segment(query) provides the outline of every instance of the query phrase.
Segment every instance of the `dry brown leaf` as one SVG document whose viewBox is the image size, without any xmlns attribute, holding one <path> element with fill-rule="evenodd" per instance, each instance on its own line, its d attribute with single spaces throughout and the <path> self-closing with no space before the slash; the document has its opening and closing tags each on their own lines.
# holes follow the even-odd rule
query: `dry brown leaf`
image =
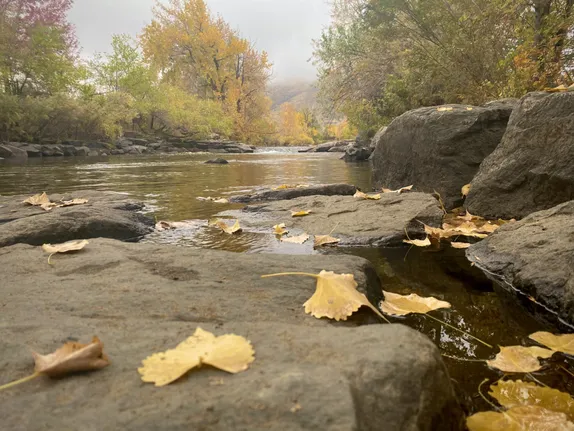
<svg viewBox="0 0 574 431">
<path fill-rule="evenodd" d="M 53 377 L 82 371 L 97 370 L 105 367 L 110 364 L 109 358 L 103 353 L 103 343 L 95 336 L 90 344 L 83 344 L 75 342 L 68 342 L 51 354 L 45 355 L 41 355 L 35 352 L 32 352 L 35 362 L 35 372 Z"/>
<path fill-rule="evenodd" d="M 76 198 L 74 199 L 66 201 L 63 201 L 59 204 L 56 205 L 59 207 L 66 207 L 71 206 L 82 205 L 87 203 L 90 201 L 87 199 Z"/>
<path fill-rule="evenodd" d="M 142 365 L 138 370 L 143 381 L 154 383 L 158 387 L 168 385 L 181 377 L 192 369 L 203 364 L 210 365 L 230 373 L 237 373 L 247 370 L 249 366 L 254 360 L 254 351 L 250 342 L 241 336 L 230 334 L 217 337 L 213 334 L 198 327 L 193 335 L 181 343 L 174 349 L 154 354 L 143 360 Z"/>
<path fill-rule="evenodd" d="M 456 242 L 451 242 L 451 246 L 454 248 L 459 249 L 465 249 L 469 248 L 472 244 L 468 243 Z"/>
<path fill-rule="evenodd" d="M 218 220 L 214 225 L 225 233 L 230 234 L 234 234 L 242 231 L 242 228 L 240 227 L 239 220 L 236 220 L 235 224 L 232 226 L 227 225 L 224 221 L 220 220 Z"/>
<path fill-rule="evenodd" d="M 472 111 L 473 109 L 473 107 L 467 107 L 467 109 L 466 107 L 467 111 Z"/>
<path fill-rule="evenodd" d="M 285 242 L 297 244 L 302 244 L 306 242 L 311 237 L 307 234 L 305 233 L 300 235 L 292 237 L 282 237 L 280 241 Z"/>
<path fill-rule="evenodd" d="M 574 356 L 574 334 L 563 334 L 555 335 L 548 332 L 536 332 L 528 337 L 552 350 L 562 352 Z"/>
<path fill-rule="evenodd" d="M 275 235 L 281 236 L 286 234 L 290 231 L 284 228 L 286 227 L 285 223 L 284 223 L 273 226 L 273 227 Z"/>
<path fill-rule="evenodd" d="M 461 188 L 461 193 L 463 197 L 467 197 L 471 190 L 471 184 L 467 184 Z"/>
<path fill-rule="evenodd" d="M 403 187 L 397 190 L 393 190 L 386 188 L 382 188 L 382 192 L 385 193 L 394 193 L 401 194 L 408 191 L 412 191 L 414 185 L 409 185 L 411 186 Z"/>
<path fill-rule="evenodd" d="M 50 253 L 50 255 L 48 259 L 48 263 L 50 263 L 50 259 L 53 254 L 60 253 L 64 253 L 76 251 L 80 251 L 90 243 L 86 240 L 74 240 L 65 243 L 53 245 L 51 244 L 44 244 L 42 247 L 45 252 Z"/>
<path fill-rule="evenodd" d="M 498 401 L 500 405 L 508 409 L 521 406 L 538 406 L 549 410 L 566 414 L 569 420 L 574 420 L 574 399 L 568 394 L 552 388 L 540 386 L 533 383 L 524 382 L 520 380 L 516 381 L 509 380 L 505 381 L 500 380 L 496 384 L 491 385 L 489 394 Z"/>
<path fill-rule="evenodd" d="M 308 215 L 312 213 L 312 211 L 291 211 L 291 216 L 294 217 L 303 217 Z"/>
<path fill-rule="evenodd" d="M 52 204 L 49 198 L 45 192 L 41 193 L 43 194 L 38 194 L 30 197 L 26 199 L 23 203 L 28 204 L 34 206 L 39 206 Z"/>
<path fill-rule="evenodd" d="M 450 308 L 451 304 L 445 301 L 441 301 L 432 297 L 422 297 L 414 293 L 405 296 L 393 293 L 384 291 L 385 300 L 380 303 L 380 308 L 384 313 L 396 316 L 403 316 L 414 313 L 421 314 L 425 314 L 431 311 L 443 308 Z"/>
<path fill-rule="evenodd" d="M 370 195 L 362 192 L 361 191 L 357 191 L 354 195 L 353 197 L 356 198 L 366 200 L 379 200 L 381 199 L 381 195 L 379 194 Z"/>
<path fill-rule="evenodd" d="M 551 93 L 560 92 L 565 92 L 569 90 L 569 87 L 567 87 L 564 85 L 559 85 L 559 86 L 552 88 L 545 88 L 544 91 L 547 92 Z"/>
<path fill-rule="evenodd" d="M 427 247 L 431 245 L 432 245 L 431 241 L 428 237 L 423 240 L 403 240 L 404 243 L 412 245 L 418 247 Z"/>
<path fill-rule="evenodd" d="M 523 406 L 516 407 L 504 412 L 483 412 L 475 414 L 467 418 L 467 424 L 469 431 L 574 431 L 574 424 L 568 420 L 567 416 L 563 413 L 551 411 L 537 406 Z"/>
<path fill-rule="evenodd" d="M 331 245 L 338 244 L 341 240 L 337 238 L 335 238 L 329 235 L 315 235 L 314 238 L 314 246 L 315 248 L 327 245 Z"/>
<path fill-rule="evenodd" d="M 453 111 L 453 107 L 440 107 L 436 109 L 438 110 L 436 111 L 441 112 L 448 112 Z"/>
<path fill-rule="evenodd" d="M 528 373 L 540 370 L 542 367 L 538 358 L 549 358 L 555 353 L 554 351 L 538 347 L 533 347 L 513 346 L 505 347 L 501 346 L 500 351 L 497 355 L 494 360 L 488 360 L 486 361 L 489 366 L 505 372 L 513 372 Z"/>
</svg>

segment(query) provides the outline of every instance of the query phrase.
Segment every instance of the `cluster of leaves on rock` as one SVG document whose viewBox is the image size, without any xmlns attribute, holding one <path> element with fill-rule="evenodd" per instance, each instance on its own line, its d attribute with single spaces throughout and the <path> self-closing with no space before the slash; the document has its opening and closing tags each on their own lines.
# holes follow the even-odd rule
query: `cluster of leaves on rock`
<svg viewBox="0 0 574 431">
<path fill-rule="evenodd" d="M 333 22 L 316 43 L 315 59 L 320 71 L 320 97 L 330 105 L 343 111 L 354 125 L 362 129 L 377 128 L 410 109 L 448 103 L 466 103 L 476 105 L 504 97 L 520 97 L 528 91 L 540 90 L 560 84 L 572 85 L 573 45 L 573 2 L 561 0 L 528 1 L 518 0 L 428 0 L 422 1 L 400 0 L 335 0 Z"/>
</svg>

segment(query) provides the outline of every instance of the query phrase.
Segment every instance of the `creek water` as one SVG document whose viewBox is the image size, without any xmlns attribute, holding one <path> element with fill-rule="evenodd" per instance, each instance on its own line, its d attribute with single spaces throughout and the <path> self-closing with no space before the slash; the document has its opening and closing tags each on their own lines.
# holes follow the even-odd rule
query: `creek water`
<svg viewBox="0 0 574 431">
<path fill-rule="evenodd" d="M 206 229 L 207 220 L 222 211 L 243 206 L 199 201 L 198 197 L 226 197 L 284 184 L 302 184 L 351 183 L 366 191 L 371 190 L 371 170 L 369 164 L 346 164 L 335 154 L 296 154 L 293 149 L 276 149 L 242 155 L 225 155 L 230 165 L 207 165 L 203 163 L 214 155 L 190 154 L 151 156 L 127 156 L 96 158 L 66 158 L 30 159 L 25 162 L 0 161 L 0 195 L 66 192 L 89 189 L 107 190 L 126 193 L 145 202 L 149 211 L 158 220 L 191 221 L 185 229 L 151 234 L 144 241 L 199 247 L 214 248 L 235 252 L 305 254 L 322 253 L 343 253 L 361 256 L 371 261 L 378 271 L 384 290 L 401 294 L 416 293 L 422 296 L 432 296 L 452 303 L 452 309 L 435 311 L 431 314 L 447 324 L 419 315 L 389 319 L 395 323 L 403 323 L 424 333 L 436 343 L 443 355 L 455 388 L 468 413 L 493 409 L 477 391 L 483 379 L 490 379 L 482 388 L 483 395 L 488 392 L 488 385 L 503 377 L 503 373 L 490 369 L 483 360 L 493 358 L 498 350 L 496 346 L 529 345 L 527 335 L 539 330 L 558 331 L 536 320 L 504 295 L 497 294 L 492 284 L 467 262 L 462 250 L 449 249 L 436 252 L 407 247 L 388 249 L 358 248 L 330 248 L 315 252 L 311 246 L 279 243 L 273 234 L 260 231 L 248 231 L 234 236 L 214 234 L 212 229 Z M 554 388 L 574 394 L 574 380 L 568 371 L 574 372 L 574 362 L 562 355 L 553 355 L 542 371 L 521 377 L 526 380 L 537 380 Z M 472 338 L 454 330 L 450 326 L 461 329 L 494 346 L 489 348 Z"/>
</svg>

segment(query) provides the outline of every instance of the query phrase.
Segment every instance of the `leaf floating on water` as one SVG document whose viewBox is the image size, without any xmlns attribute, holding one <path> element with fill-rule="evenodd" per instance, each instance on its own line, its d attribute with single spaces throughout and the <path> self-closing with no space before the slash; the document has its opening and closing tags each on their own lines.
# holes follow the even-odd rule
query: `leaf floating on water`
<svg viewBox="0 0 574 431">
<path fill-rule="evenodd" d="M 378 309 L 369 302 L 366 296 L 357 290 L 357 284 L 352 274 L 337 274 L 331 271 L 322 270 L 319 274 L 295 273 L 288 273 L 265 275 L 262 278 L 291 275 L 297 275 L 313 277 L 317 279 L 316 290 L 312 297 L 304 303 L 305 312 L 319 319 L 325 317 L 332 319 L 344 321 L 362 306 L 366 306 L 370 308 L 383 319 L 388 322 Z"/>
<path fill-rule="evenodd" d="M 536 406 L 523 406 L 521 407 L 516 407 L 504 412 L 483 412 L 475 414 L 467 418 L 467 426 L 470 431 L 574 431 L 574 424 L 568 420 L 567 416 L 563 413 L 553 411 Z"/>
<path fill-rule="evenodd" d="M 387 188 L 383 188 L 382 191 L 384 193 L 394 193 L 401 194 L 408 191 L 412 191 L 414 185 L 410 185 L 410 186 L 399 188 L 401 189 L 396 190 L 392 190 Z"/>
<path fill-rule="evenodd" d="M 432 245 L 431 241 L 428 237 L 423 240 L 403 240 L 404 243 L 412 245 L 418 247 L 427 247 L 431 245 Z"/>
<path fill-rule="evenodd" d="M 290 237 L 285 237 L 281 238 L 282 243 L 283 242 L 287 242 L 297 244 L 302 244 L 306 242 L 310 237 L 309 235 L 304 233 L 298 236 Z"/>
<path fill-rule="evenodd" d="M 273 227 L 275 235 L 281 236 L 286 234 L 289 232 L 286 228 L 285 222 L 274 226 Z"/>
<path fill-rule="evenodd" d="M 500 346 L 500 351 L 497 355 L 494 360 L 488 360 L 486 361 L 489 366 L 504 372 L 528 373 L 540 370 L 542 366 L 538 358 L 549 358 L 555 353 L 554 351 L 538 347 L 532 347 L 514 346 L 504 347 Z"/>
<path fill-rule="evenodd" d="M 565 353 L 569 355 L 574 355 L 574 334 L 563 334 L 555 335 L 548 332 L 544 332 L 540 331 L 530 335 L 529 338 L 547 347 L 552 350 L 561 352 Z"/>
<path fill-rule="evenodd" d="M 471 184 L 467 184 L 461 188 L 461 193 L 463 197 L 467 197 L 471 190 Z"/>
<path fill-rule="evenodd" d="M 465 249 L 469 248 L 472 244 L 468 243 L 456 242 L 451 242 L 451 246 L 456 249 Z"/>
<path fill-rule="evenodd" d="M 338 244 L 341 240 L 337 238 L 335 238 L 329 235 L 315 235 L 314 238 L 314 246 L 315 248 L 327 245 L 331 245 Z"/>
<path fill-rule="evenodd" d="M 203 364 L 210 365 L 214 367 L 233 374 L 247 370 L 250 364 L 255 360 L 253 347 L 250 342 L 243 337 L 232 334 L 217 336 L 198 327 L 193 335 L 178 345 L 175 349 L 171 349 L 164 352 L 156 353 L 143 360 L 142 365 L 138 370 L 143 381 L 153 383 L 158 387 L 167 385 L 175 381 L 191 370 Z"/>
<path fill-rule="evenodd" d="M 516 381 L 509 380 L 505 381 L 500 380 L 496 384 L 491 385 L 489 394 L 498 401 L 500 405 L 506 408 L 512 408 L 522 406 L 538 406 L 550 410 L 563 413 L 567 415 L 569 420 L 574 420 L 574 399 L 568 394 L 552 388 L 540 386 L 533 383 L 524 382 L 520 380 Z"/>
<path fill-rule="evenodd" d="M 311 214 L 313 212 L 311 211 L 291 211 L 291 216 L 294 217 L 303 217 Z"/>
<path fill-rule="evenodd" d="M 380 308 L 384 313 L 396 316 L 403 316 L 414 313 L 421 314 L 425 314 L 431 311 L 443 308 L 450 308 L 451 304 L 445 301 L 441 301 L 433 297 L 422 297 L 413 293 L 405 296 L 393 293 L 384 291 L 385 300 L 380 303 Z"/>
<path fill-rule="evenodd" d="M 356 198 L 366 200 L 379 200 L 381 199 L 381 195 L 379 194 L 370 195 L 362 192 L 361 191 L 357 191 L 354 195 L 353 197 Z"/>
<path fill-rule="evenodd" d="M 242 231 L 242 229 L 239 223 L 239 220 L 236 220 L 235 224 L 232 226 L 227 225 L 224 221 L 220 220 L 219 220 L 214 223 L 214 224 L 217 228 L 221 229 L 224 233 L 230 234 L 234 234 Z"/>
</svg>

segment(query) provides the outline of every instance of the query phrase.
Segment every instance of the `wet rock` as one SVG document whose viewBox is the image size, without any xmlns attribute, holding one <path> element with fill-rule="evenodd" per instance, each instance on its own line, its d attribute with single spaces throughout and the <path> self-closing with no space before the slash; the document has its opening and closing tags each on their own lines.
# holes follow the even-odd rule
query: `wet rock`
<svg viewBox="0 0 574 431">
<path fill-rule="evenodd" d="M 271 230 L 274 225 L 284 222 L 291 231 L 301 231 L 311 235 L 324 235 L 328 234 L 341 239 L 340 245 L 357 246 L 402 246 L 406 231 L 410 238 L 424 236 L 424 230 L 422 223 L 432 226 L 441 226 L 443 214 L 433 196 L 421 193 L 413 193 L 395 194 L 383 194 L 381 200 L 359 200 L 351 196 L 311 196 L 250 206 L 241 211 L 229 211 L 223 214 L 238 217 L 244 225 L 263 228 Z M 292 218 L 291 211 L 308 210 L 313 211 L 309 216 Z"/>
<path fill-rule="evenodd" d="M 330 184 L 328 185 L 322 185 L 275 190 L 267 190 L 247 195 L 234 196 L 229 199 L 230 202 L 235 203 L 245 203 L 269 201 L 286 200 L 294 199 L 298 197 L 320 195 L 330 196 L 337 195 L 354 195 L 358 189 L 355 186 L 346 184 Z"/>
<path fill-rule="evenodd" d="M 530 297 L 564 321 L 574 325 L 574 248 L 574 201 L 569 201 L 551 209 L 534 213 L 518 222 L 506 224 L 488 238 L 474 245 L 467 250 L 467 258 L 492 279 L 522 302 L 534 304 L 526 298 Z"/>
<path fill-rule="evenodd" d="M 88 156 L 90 153 L 90 149 L 87 147 L 83 146 L 81 147 L 77 147 L 76 150 L 76 155 L 79 156 Z"/>
<path fill-rule="evenodd" d="M 299 150 L 299 152 L 345 152 L 346 147 L 350 144 L 354 142 L 353 140 L 347 140 L 343 141 L 332 141 L 302 150 Z"/>
<path fill-rule="evenodd" d="M 96 157 L 100 155 L 100 152 L 96 150 L 90 150 L 88 154 L 88 156 L 92 157 Z"/>
<path fill-rule="evenodd" d="M 70 156 L 75 156 L 76 154 L 76 147 L 72 145 L 62 145 L 62 150 L 65 156 L 69 157 Z"/>
<path fill-rule="evenodd" d="M 143 154 L 148 152 L 147 147 L 138 145 L 133 145 L 133 146 L 126 148 L 129 154 Z"/>
<path fill-rule="evenodd" d="M 85 191 L 80 191 L 70 194 L 63 195 L 57 194 L 49 194 L 50 198 L 53 202 L 78 198 L 90 199 L 88 204 L 61 208 L 55 208 L 47 212 L 39 207 L 35 207 L 21 203 L 30 196 L 8 196 L 0 197 L 0 247 L 21 243 L 36 245 L 41 245 L 45 243 L 60 243 L 75 239 L 84 239 L 102 237 L 121 239 L 135 239 L 150 232 L 153 226 L 153 219 L 136 212 L 143 208 L 143 204 L 127 199 L 125 195 L 107 192 Z"/>
<path fill-rule="evenodd" d="M 27 151 L 25 150 L 12 145 L 7 144 L 4 144 L 0 145 L 0 157 L 7 158 L 27 158 L 28 156 Z"/>
<path fill-rule="evenodd" d="M 191 141 L 183 139 L 170 139 L 168 143 L 178 148 L 185 150 L 197 150 L 206 152 L 223 154 L 228 153 L 253 153 L 254 151 L 251 146 L 241 143 L 233 141 L 216 140 L 212 141 Z"/>
<path fill-rule="evenodd" d="M 34 158 L 41 157 L 43 156 L 42 152 L 42 148 L 40 145 L 30 144 L 21 144 L 20 148 L 26 151 L 29 158 Z"/>
<path fill-rule="evenodd" d="M 208 164 L 216 164 L 225 165 L 230 163 L 225 159 L 221 158 L 215 158 L 217 159 L 212 159 L 205 162 L 203 163 Z"/>
<path fill-rule="evenodd" d="M 42 156 L 47 157 L 60 157 L 64 156 L 64 153 L 61 147 L 57 145 L 43 145 L 41 148 L 42 152 Z"/>
<path fill-rule="evenodd" d="M 465 203 L 471 212 L 490 217 L 513 218 L 521 218 L 533 212 L 550 208 L 560 203 L 574 199 L 574 146 L 571 141 L 574 131 L 574 93 L 531 93 L 522 98 L 512 115 L 502 142 L 490 156 L 485 159 L 472 183 L 471 191 Z"/>
<path fill-rule="evenodd" d="M 343 159 L 347 162 L 358 162 L 367 161 L 370 157 L 373 151 L 373 149 L 369 146 L 359 142 L 354 142 L 345 147 L 345 153 Z"/>
<path fill-rule="evenodd" d="M 448 209 L 462 204 L 461 187 L 471 182 L 481 163 L 499 144 L 506 129 L 513 105 L 500 103 L 485 107 L 473 107 L 470 111 L 466 105 L 453 105 L 422 108 L 407 112 L 394 120 L 385 132 L 380 134 L 372 157 L 375 183 L 377 187 L 387 187 L 393 189 L 414 184 L 416 190 L 431 193 L 436 190 L 441 196 Z M 452 110 L 438 111 L 442 108 Z"/>
<path fill-rule="evenodd" d="M 40 377 L 13 391 L 0 392 L 4 427 L 13 430 L 69 429 L 85 423 L 97 429 L 153 430 L 162 429 L 256 430 L 375 430 L 385 423 L 385 430 L 422 430 L 458 430 L 461 414 L 438 349 L 423 335 L 404 326 L 376 324 L 358 327 L 356 319 L 340 323 L 312 318 L 303 312 L 302 304 L 314 290 L 315 280 L 302 278 L 261 279 L 262 274 L 293 269 L 315 273 L 326 267 L 339 272 L 354 273 L 362 289 L 381 287 L 368 274 L 374 271 L 366 260 L 349 256 L 284 256 L 280 260 L 273 256 L 242 254 L 155 245 L 121 243 L 97 238 L 82 253 L 54 256 L 54 265 L 49 267 L 42 249 L 19 245 L 0 250 L 0 266 L 10 270 L 0 272 L 3 294 L 10 298 L 10 307 L 5 307 L 0 334 L 3 365 L 0 369 L 0 384 L 26 376 L 33 365 L 28 348 L 48 353 L 69 339 L 83 341 L 98 333 L 113 364 L 102 370 L 56 381 Z M 192 334 L 198 326 L 219 335 L 233 333 L 245 336 L 253 343 L 257 358 L 247 371 L 233 376 L 206 366 L 162 389 L 141 382 L 137 370 L 144 358 L 155 352 L 171 348 Z"/>
</svg>

